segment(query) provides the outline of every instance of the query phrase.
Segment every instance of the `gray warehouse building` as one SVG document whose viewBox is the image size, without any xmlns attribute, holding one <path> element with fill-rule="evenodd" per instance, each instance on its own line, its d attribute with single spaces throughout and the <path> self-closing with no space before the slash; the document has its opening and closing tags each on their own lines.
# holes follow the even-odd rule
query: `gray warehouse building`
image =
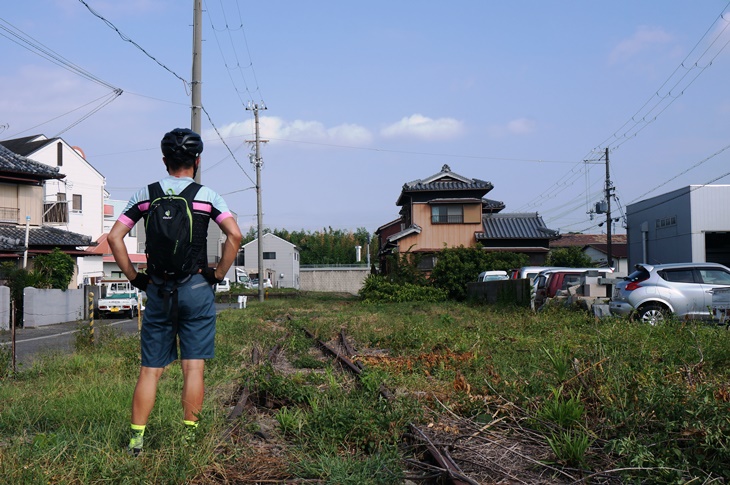
<svg viewBox="0 0 730 485">
<path fill-rule="evenodd" d="M 691 185 L 668 193 L 627 205 L 627 235 L 629 268 L 639 263 L 658 264 L 680 262 L 715 262 L 730 266 L 730 185 Z"/>
</svg>

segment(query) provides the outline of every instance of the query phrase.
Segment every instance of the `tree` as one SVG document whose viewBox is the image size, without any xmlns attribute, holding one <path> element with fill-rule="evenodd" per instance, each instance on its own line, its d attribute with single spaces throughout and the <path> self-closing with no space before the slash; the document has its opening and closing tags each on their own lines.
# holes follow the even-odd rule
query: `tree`
<svg viewBox="0 0 730 485">
<path fill-rule="evenodd" d="M 595 262 L 587 255 L 583 252 L 581 247 L 577 246 L 572 246 L 568 247 L 556 248 L 550 250 L 548 254 L 547 261 L 547 266 L 553 266 L 575 268 L 595 267 Z"/>
<path fill-rule="evenodd" d="M 37 288 L 49 288 L 66 290 L 73 276 L 75 268 L 74 260 L 68 255 L 64 253 L 58 248 L 54 248 L 52 252 L 47 254 L 36 256 L 33 261 L 33 272 L 37 278 Z"/>
<path fill-rule="evenodd" d="M 300 264 L 352 264 L 356 262 L 356 255 L 355 246 L 361 246 L 365 252 L 369 241 L 372 239 L 371 234 L 364 228 L 358 228 L 354 233 L 348 230 L 334 229 L 330 226 L 314 232 L 301 230 L 291 232 L 284 229 L 264 230 L 264 233 L 271 233 L 297 246 L 300 251 Z M 256 239 L 257 235 L 255 228 L 250 228 L 243 239 L 241 244 L 246 244 Z M 373 254 L 377 255 L 377 242 L 371 240 L 371 261 L 375 260 Z"/>
</svg>

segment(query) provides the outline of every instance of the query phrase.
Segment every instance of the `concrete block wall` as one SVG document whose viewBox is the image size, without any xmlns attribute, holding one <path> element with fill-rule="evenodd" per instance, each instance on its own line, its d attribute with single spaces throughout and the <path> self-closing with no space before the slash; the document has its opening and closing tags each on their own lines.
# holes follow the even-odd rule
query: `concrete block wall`
<svg viewBox="0 0 730 485">
<path fill-rule="evenodd" d="M 80 320 L 84 319 L 84 289 L 61 290 L 55 289 L 38 289 L 27 286 L 24 290 L 24 327 L 33 327 Z"/>
<path fill-rule="evenodd" d="M 344 292 L 353 294 L 357 294 L 362 287 L 366 278 L 370 273 L 369 268 L 300 268 L 300 291 L 306 291 L 329 292 Z"/>
<path fill-rule="evenodd" d="M 0 330 L 10 330 L 10 288 L 6 286 L 0 286 Z"/>
</svg>

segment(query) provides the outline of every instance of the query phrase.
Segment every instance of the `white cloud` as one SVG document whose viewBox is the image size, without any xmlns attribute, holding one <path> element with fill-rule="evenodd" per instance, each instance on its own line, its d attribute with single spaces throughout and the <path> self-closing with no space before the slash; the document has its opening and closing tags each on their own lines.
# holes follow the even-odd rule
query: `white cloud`
<svg viewBox="0 0 730 485">
<path fill-rule="evenodd" d="M 380 131 L 382 136 L 390 138 L 404 137 L 411 138 L 416 138 L 424 140 L 443 140 L 452 139 L 461 135 L 464 131 L 464 127 L 461 121 L 451 118 L 446 118 L 432 119 L 419 114 L 415 114 L 405 118 L 384 128 Z"/>
<path fill-rule="evenodd" d="M 661 28 L 655 28 L 641 25 L 631 37 L 620 42 L 612 51 L 609 56 L 610 63 L 622 62 L 629 59 L 655 45 L 666 44 L 672 40 L 672 36 Z"/>
<path fill-rule="evenodd" d="M 273 141 L 282 140 L 317 143 L 351 145 L 359 146 L 371 144 L 372 134 L 364 127 L 353 124 L 343 124 L 328 128 L 322 122 L 301 120 L 287 121 L 277 117 L 271 117 L 261 116 L 259 122 L 261 138 Z M 252 119 L 247 121 L 228 124 L 219 129 L 224 138 L 245 136 L 253 139 L 254 125 Z M 216 140 L 217 136 L 213 131 L 204 133 L 204 138 Z"/>
<path fill-rule="evenodd" d="M 513 135 L 517 136 L 530 134 L 535 131 L 536 123 L 534 120 L 526 118 L 519 118 L 510 121 L 503 125 L 491 125 L 487 130 L 490 136 L 497 138 Z"/>
</svg>

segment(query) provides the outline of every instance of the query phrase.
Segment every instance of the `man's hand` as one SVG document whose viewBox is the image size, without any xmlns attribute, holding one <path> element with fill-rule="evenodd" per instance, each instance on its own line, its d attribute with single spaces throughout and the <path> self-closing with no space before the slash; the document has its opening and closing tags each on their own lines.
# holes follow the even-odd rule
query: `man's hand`
<svg viewBox="0 0 730 485">
<path fill-rule="evenodd" d="M 146 291 L 148 285 L 150 281 L 150 276 L 145 273 L 140 273 L 138 272 L 134 279 L 130 281 L 131 285 L 142 291 Z"/>
<path fill-rule="evenodd" d="M 205 279 L 212 285 L 214 285 L 222 282 L 224 278 L 218 279 L 215 274 L 215 269 L 210 267 L 205 267 L 200 270 L 200 272 Z"/>
</svg>

